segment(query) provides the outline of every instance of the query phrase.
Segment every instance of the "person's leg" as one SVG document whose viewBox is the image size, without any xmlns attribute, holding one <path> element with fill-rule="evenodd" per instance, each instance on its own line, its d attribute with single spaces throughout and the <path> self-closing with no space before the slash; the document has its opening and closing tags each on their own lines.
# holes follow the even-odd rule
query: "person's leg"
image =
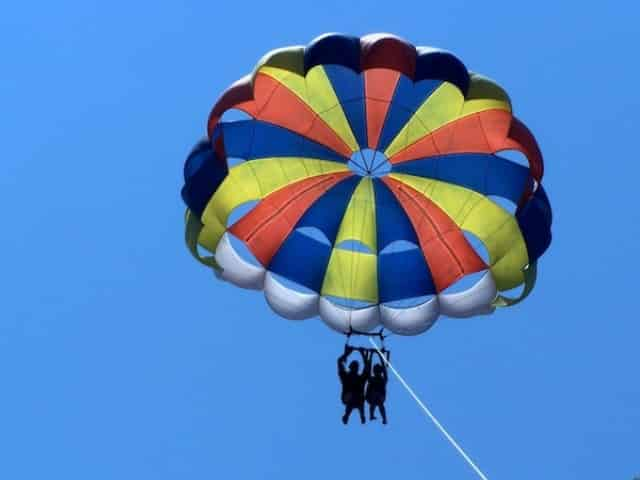
<svg viewBox="0 0 640 480">
<path fill-rule="evenodd" d="M 345 407 L 345 412 L 342 418 L 342 422 L 347 425 L 349 417 L 353 409 L 353 405 L 349 404 L 348 403 Z"/>
<path fill-rule="evenodd" d="M 374 414 L 375 414 L 375 409 L 376 405 L 372 403 L 370 403 L 369 406 L 370 420 L 375 420 L 376 418 Z"/>
<path fill-rule="evenodd" d="M 361 423 L 363 424 L 367 421 L 365 419 L 364 408 L 364 403 L 361 404 L 357 406 L 360 416 Z"/>
<path fill-rule="evenodd" d="M 384 403 L 383 405 L 382 403 L 378 405 L 378 407 L 382 417 L 382 422 L 383 424 L 387 424 L 386 409 L 385 411 Z"/>
</svg>

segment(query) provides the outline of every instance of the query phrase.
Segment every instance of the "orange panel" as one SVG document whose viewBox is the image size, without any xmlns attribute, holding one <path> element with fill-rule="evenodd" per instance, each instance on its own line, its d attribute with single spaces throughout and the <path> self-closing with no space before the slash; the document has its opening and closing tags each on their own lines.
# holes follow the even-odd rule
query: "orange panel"
<svg viewBox="0 0 640 480">
<path fill-rule="evenodd" d="M 399 72 L 393 70 L 377 68 L 364 71 L 365 92 L 366 100 L 366 112 L 368 145 L 372 150 L 377 148 L 381 132 L 386 118 L 387 112 L 395 91 L 396 86 L 400 76 Z"/>
<path fill-rule="evenodd" d="M 434 203 L 416 190 L 405 184 L 389 177 L 382 179 L 391 190 L 406 212 L 412 224 L 417 236 L 424 256 L 431 272 L 437 291 L 441 292 L 465 275 L 487 269 L 488 267 L 475 251 L 466 239 L 458 226 Z"/>
<path fill-rule="evenodd" d="M 476 113 L 463 117 L 443 126 L 392 156 L 389 160 L 392 164 L 396 164 L 408 161 L 432 156 L 461 153 L 485 153 L 492 154 L 502 150 L 516 150 L 522 152 L 529 160 L 532 176 L 540 182 L 543 172 L 543 162 L 541 153 L 535 139 L 526 126 L 508 112 L 500 109 L 495 109 Z"/>
<path fill-rule="evenodd" d="M 243 110 L 254 118 L 281 126 L 326 146 L 348 159 L 352 153 L 350 147 L 302 100 L 298 96 L 272 77 L 259 73 L 256 77 L 254 89 L 255 99 L 237 104 L 231 108 Z"/>
<path fill-rule="evenodd" d="M 318 198 L 329 189 L 345 178 L 353 175 L 350 171 L 316 176 L 299 181 L 274 192 L 266 197 L 252 210 L 229 228 L 229 232 L 243 240 L 251 251 L 262 265 L 267 267 L 275 254 L 303 215 Z"/>
</svg>

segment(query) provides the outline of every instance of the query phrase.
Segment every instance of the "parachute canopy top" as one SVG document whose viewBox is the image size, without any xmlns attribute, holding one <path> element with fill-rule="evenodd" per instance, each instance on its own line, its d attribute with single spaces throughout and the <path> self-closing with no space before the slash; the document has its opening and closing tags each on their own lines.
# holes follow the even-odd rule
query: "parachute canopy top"
<svg viewBox="0 0 640 480">
<path fill-rule="evenodd" d="M 252 72 L 224 92 L 210 113 L 207 139 L 197 144 L 185 162 L 182 196 L 187 206 L 187 243 L 196 258 L 214 269 L 219 278 L 243 288 L 263 290 L 270 308 L 285 318 L 300 319 L 318 316 L 335 330 L 367 332 L 382 326 L 398 334 L 417 335 L 431 327 L 440 314 L 458 318 L 487 314 L 525 299 L 535 284 L 537 260 L 551 244 L 551 206 L 542 185 L 543 159 L 534 136 L 514 115 L 508 95 L 495 81 L 469 71 L 455 55 L 439 49 L 414 46 L 396 36 L 380 34 L 356 37 L 327 33 L 304 47 L 281 48 L 265 55 Z M 452 294 L 449 290 L 463 278 L 476 275 L 479 282 L 464 291 Z M 257 205 L 235 222 L 228 221 L 232 212 L 251 201 Z M 511 149 L 527 159 L 521 164 L 497 153 Z M 225 120 L 226 112 L 241 110 L 248 118 L 233 121 Z M 255 259 L 254 263 L 243 257 L 235 244 L 242 243 Z M 515 299 L 499 293 L 520 286 L 523 292 Z M 231 168 L 230 159 L 243 160 Z M 200 247 L 214 255 L 202 255 Z"/>
</svg>

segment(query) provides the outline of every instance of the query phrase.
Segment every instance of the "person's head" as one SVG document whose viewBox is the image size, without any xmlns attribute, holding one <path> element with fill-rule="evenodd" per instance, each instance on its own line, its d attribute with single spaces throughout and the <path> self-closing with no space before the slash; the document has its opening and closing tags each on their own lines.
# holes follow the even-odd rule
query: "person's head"
<svg viewBox="0 0 640 480">
<path fill-rule="evenodd" d="M 379 376 L 381 376 L 383 371 L 383 368 L 381 364 L 376 364 L 373 369 L 374 375 Z"/>
<path fill-rule="evenodd" d="M 355 361 L 351 361 L 349 365 L 349 371 L 353 373 L 355 373 L 358 371 L 359 365 L 358 361 L 354 360 Z"/>
</svg>

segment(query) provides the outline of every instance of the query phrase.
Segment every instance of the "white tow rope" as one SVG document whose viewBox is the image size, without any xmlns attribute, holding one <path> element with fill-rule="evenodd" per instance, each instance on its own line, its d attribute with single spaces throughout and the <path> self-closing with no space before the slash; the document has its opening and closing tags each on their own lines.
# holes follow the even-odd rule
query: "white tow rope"
<svg viewBox="0 0 640 480">
<path fill-rule="evenodd" d="M 445 429 L 427 407 L 420 399 L 393 366 L 381 352 L 376 342 L 369 336 L 369 340 L 382 359 L 405 388 L 430 419 L 451 444 L 472 468 L 482 480 L 488 480 L 484 474 L 475 464 L 460 446 Z"/>
</svg>

